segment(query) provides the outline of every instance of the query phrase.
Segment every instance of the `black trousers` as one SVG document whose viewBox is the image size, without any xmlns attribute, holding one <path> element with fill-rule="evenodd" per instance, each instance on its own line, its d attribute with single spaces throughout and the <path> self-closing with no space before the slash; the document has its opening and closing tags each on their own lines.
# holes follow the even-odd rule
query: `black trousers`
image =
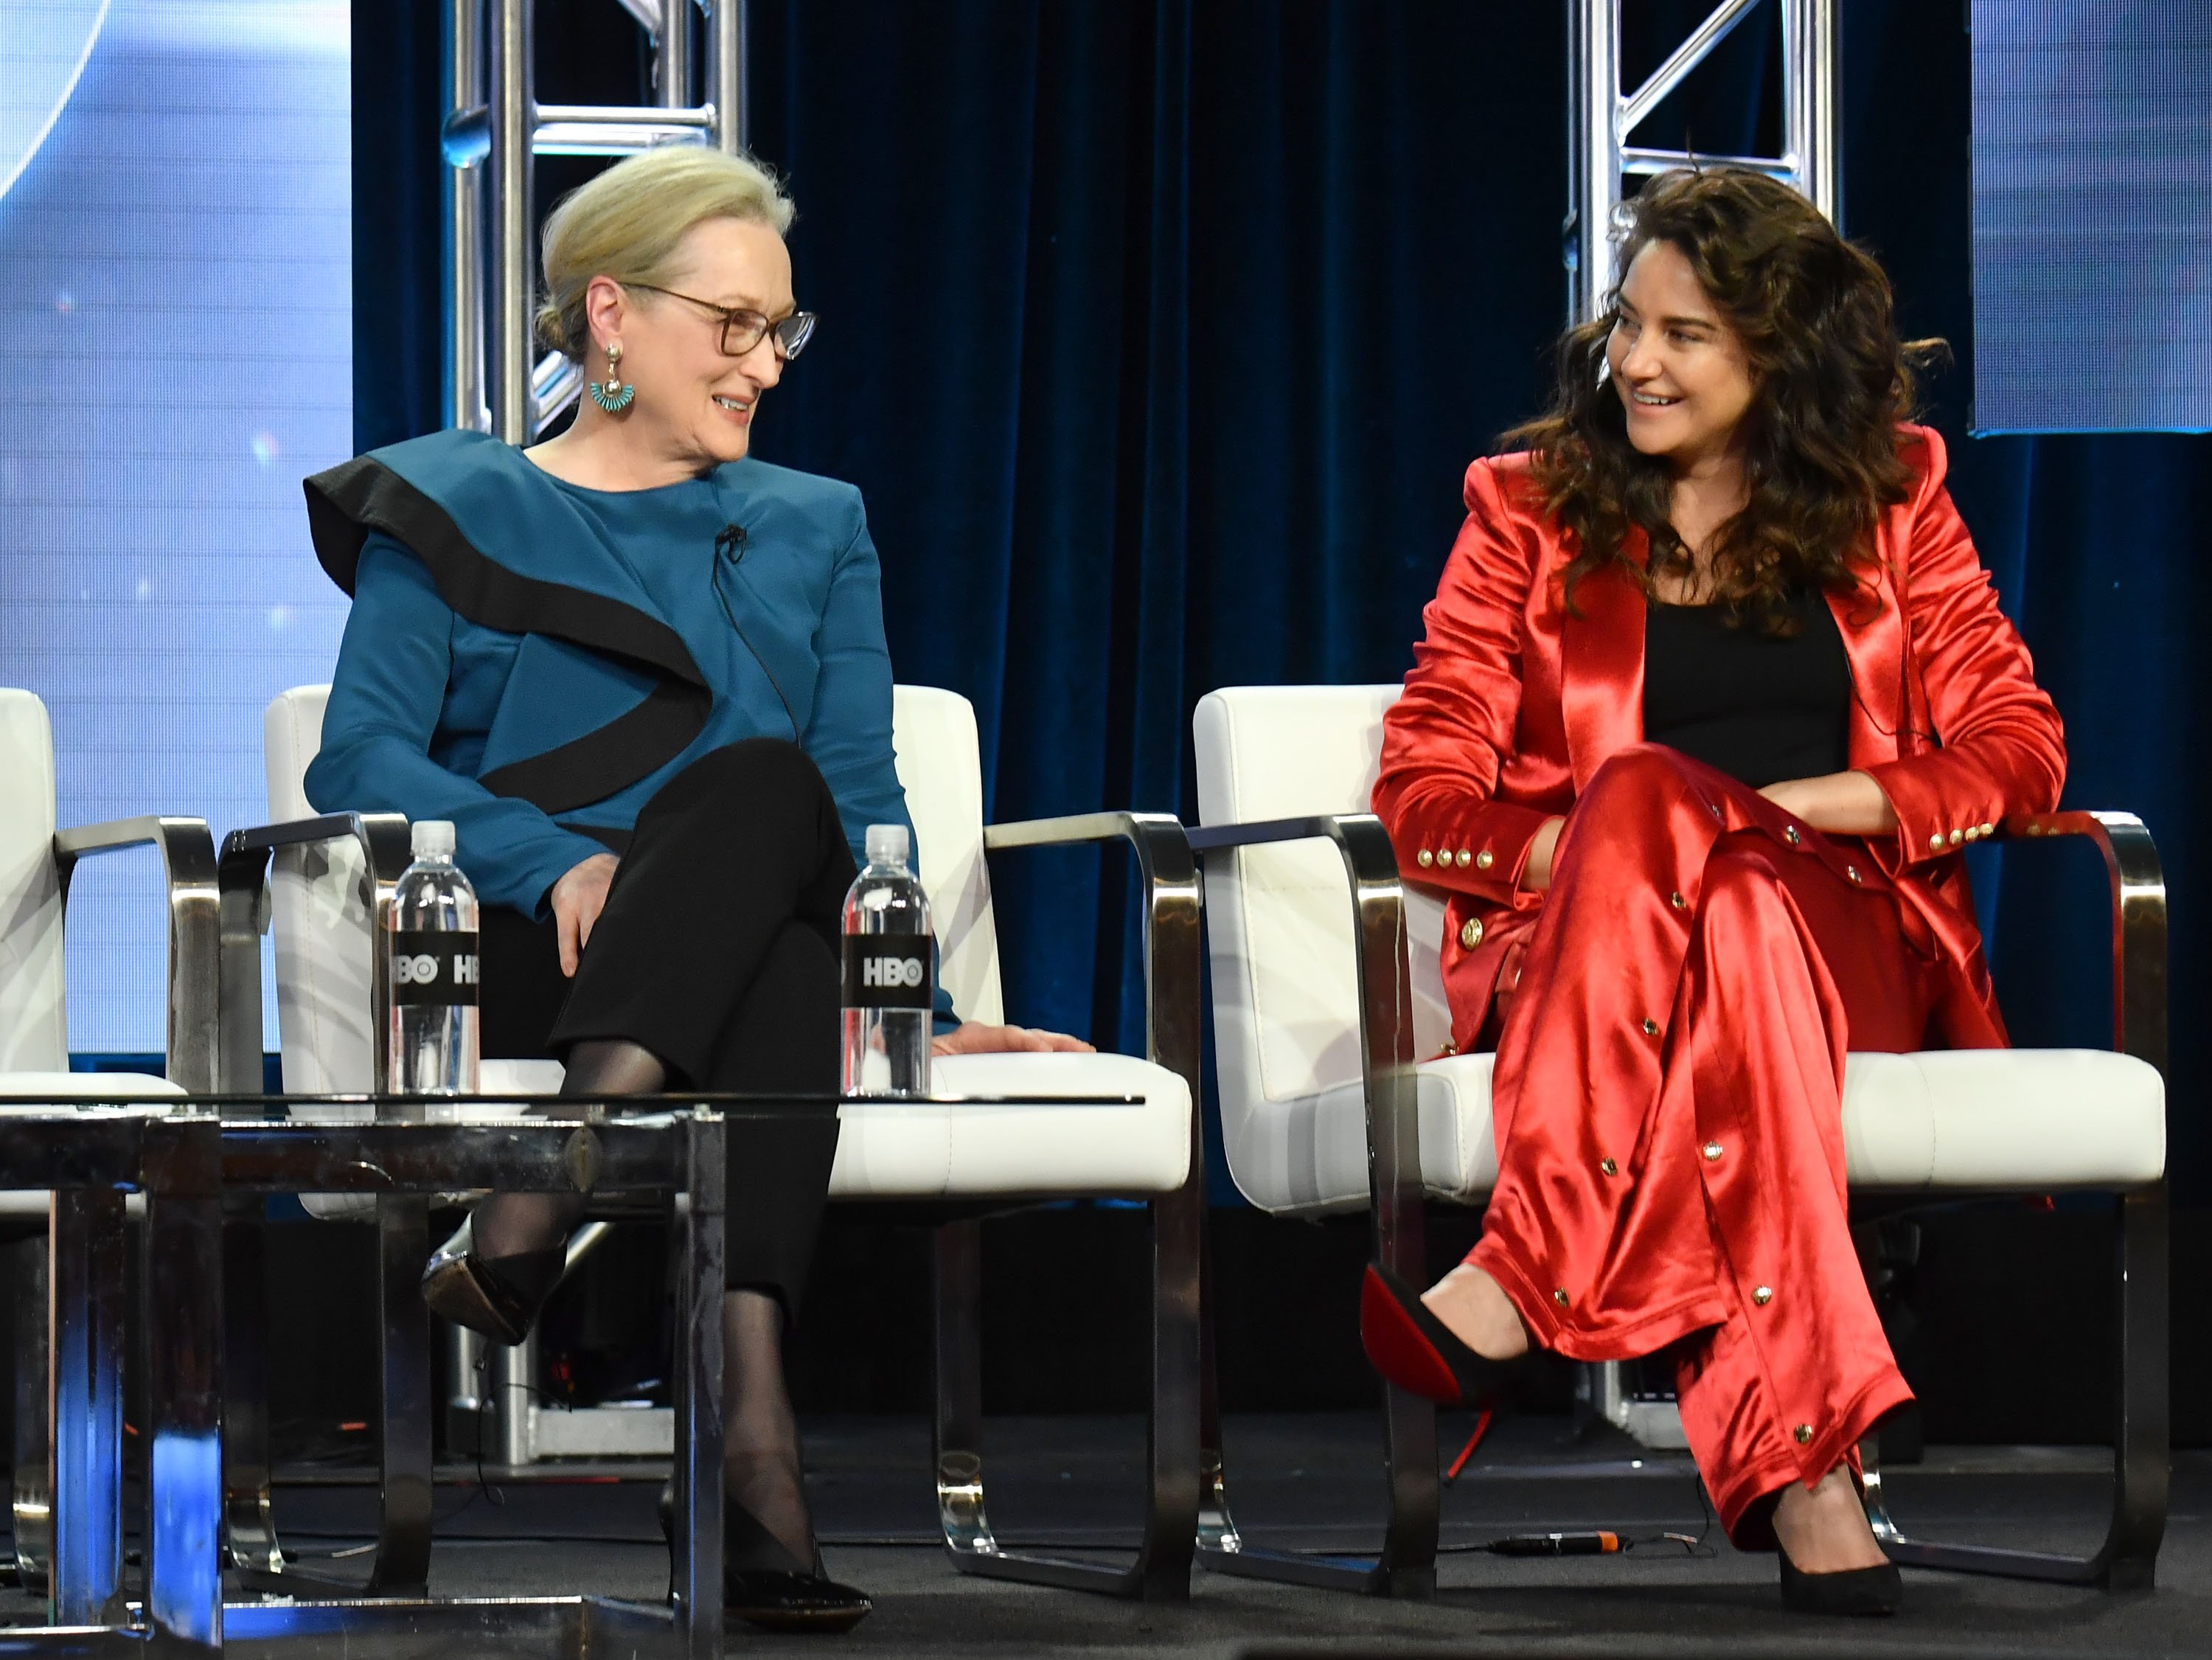
<svg viewBox="0 0 2212 1660">
<path fill-rule="evenodd" d="M 669 1068 L 672 1090 L 834 1095 L 839 1085 L 842 902 L 856 873 L 833 796 L 810 757 L 790 742 L 752 739 L 705 755 L 664 786 L 641 812 L 573 982 L 560 972 L 556 923 L 488 906 L 482 921 L 482 1052 L 489 1058 L 565 1058 L 569 1046 L 585 1040 L 623 1038 L 647 1048 Z M 728 1125 L 726 1284 L 774 1292 L 795 1317 L 817 1237 L 839 1133 L 833 1104 L 814 1110 Z"/>
</svg>

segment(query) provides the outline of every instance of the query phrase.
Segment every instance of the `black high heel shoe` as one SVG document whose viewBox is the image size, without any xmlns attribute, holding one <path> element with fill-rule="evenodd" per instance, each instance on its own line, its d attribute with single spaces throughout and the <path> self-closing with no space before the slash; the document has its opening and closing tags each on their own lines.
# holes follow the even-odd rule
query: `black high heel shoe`
<svg viewBox="0 0 2212 1660">
<path fill-rule="evenodd" d="M 1500 1396 L 1520 1359 L 1500 1361 L 1484 1357 L 1464 1344 L 1427 1309 L 1416 1292 L 1380 1262 L 1370 1262 L 1363 1282 L 1360 1319 L 1362 1344 L 1370 1363 L 1389 1382 L 1443 1406 L 1479 1407 Z"/>
<path fill-rule="evenodd" d="M 857 1589 L 830 1580 L 817 1545 L 810 1570 L 749 1511 L 726 1494 L 723 1507 L 723 1594 L 726 1614 L 766 1630 L 834 1635 L 848 1631 L 872 1610 L 872 1600 Z M 673 1547 L 673 1486 L 665 1486 L 659 1499 L 659 1519 L 665 1539 Z"/>
<path fill-rule="evenodd" d="M 1887 1562 L 1856 1570 L 1811 1573 L 1799 1571 L 1779 1546 L 1780 1590 L 1784 1608 L 1793 1612 L 1847 1616 L 1887 1616 L 1894 1614 L 1902 1599 L 1901 1574 L 1895 1564 Z"/>
<path fill-rule="evenodd" d="M 471 1218 L 429 1257 L 421 1280 L 422 1298 L 434 1314 L 508 1346 L 524 1341 L 544 1304 L 562 1276 L 566 1262 L 566 1242 L 539 1250 L 483 1260 L 474 1250 Z"/>
</svg>

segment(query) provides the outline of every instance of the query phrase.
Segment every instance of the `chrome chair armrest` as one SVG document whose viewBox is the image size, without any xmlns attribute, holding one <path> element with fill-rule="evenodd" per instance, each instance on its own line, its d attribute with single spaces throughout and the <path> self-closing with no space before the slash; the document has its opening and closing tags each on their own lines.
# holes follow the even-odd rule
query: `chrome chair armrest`
<svg viewBox="0 0 2212 1660">
<path fill-rule="evenodd" d="M 1138 864 L 1145 917 L 1146 1059 L 1174 1070 L 1189 1083 L 1194 1108 L 1199 1098 L 1200 999 L 1200 904 L 1193 854 L 1183 824 L 1171 815 L 1114 811 L 986 825 L 983 846 L 991 852 L 1123 841 L 1131 847 Z"/>
<path fill-rule="evenodd" d="M 1359 1002 L 1363 1093 L 1366 1116 L 1372 1249 L 1376 1258 L 1411 1284 L 1426 1283 L 1425 1224 L 1404 883 L 1386 830 L 1371 813 L 1348 813 L 1198 827 L 1188 833 L 1194 852 L 1204 854 L 1285 842 L 1324 839 L 1334 843 L 1343 863 L 1354 914 L 1353 943 Z M 1324 1564 L 1237 1543 L 1232 1550 L 1210 1544 L 1208 1561 L 1231 1571 L 1382 1594 L 1425 1596 L 1433 1590 L 1439 1509 L 1435 1410 L 1430 1403 L 1392 1385 L 1384 1386 L 1383 1415 L 1389 1506 L 1382 1547 L 1375 1558 Z M 1222 1533 L 1233 1535 L 1218 1489 L 1219 1443 L 1208 1442 Z"/>
<path fill-rule="evenodd" d="M 2168 1064 L 2167 928 L 2166 892 L 2161 865 L 2152 836 L 2138 817 L 2126 812 L 2073 811 L 2007 817 L 1996 835 L 2008 841 L 2076 836 L 2094 842 L 2104 858 L 2111 886 L 2112 939 L 2113 1049 L 2147 1061 L 2164 1076 Z"/>
<path fill-rule="evenodd" d="M 1186 1599 L 1200 1514 L 1206 1180 L 1200 1079 L 1200 905 L 1194 861 L 1184 825 L 1170 814 L 1113 811 L 985 826 L 982 842 L 988 852 L 1125 841 L 1138 861 L 1145 911 L 1146 1058 L 1183 1079 L 1189 1099 L 1188 1164 L 1181 1187 L 1152 1197 L 1152 1410 L 1147 1437 L 1146 1516 L 1142 1543 L 1128 1566 L 1044 1557 L 1001 1548 L 990 1535 L 981 1482 L 981 1290 L 980 1224 L 973 1219 L 939 1227 L 936 1246 L 937 1410 L 934 1436 L 940 1518 L 948 1549 L 961 1570 L 1164 1602 Z"/>
<path fill-rule="evenodd" d="M 400 814 L 343 812 L 234 830 L 224 838 L 216 869 L 220 910 L 220 1035 L 216 1073 L 222 1091 L 258 1094 L 262 1086 L 263 1026 L 260 974 L 263 903 L 269 866 L 276 849 L 339 841 L 353 841 L 363 852 L 362 890 L 357 895 L 374 933 L 398 877 L 410 859 L 408 820 Z M 386 1067 L 383 1036 L 379 1031 L 374 1088 L 384 1089 Z M 381 998 L 382 954 L 372 950 L 372 982 Z"/>
<path fill-rule="evenodd" d="M 52 850 L 64 919 L 70 881 L 80 859 L 142 846 L 153 846 L 162 860 L 167 917 L 166 1076 L 188 1091 L 206 1091 L 216 1086 L 219 1011 L 218 999 L 216 864 L 211 835 L 206 821 L 197 818 L 149 815 L 60 830 L 52 837 Z"/>
<path fill-rule="evenodd" d="M 1355 967 L 1359 988 L 1362 1065 L 1369 1129 L 1370 1193 L 1379 1248 L 1393 1269 L 1418 1282 L 1423 1278 L 1421 1210 L 1423 1193 L 1414 1072 L 1413 1002 L 1404 907 L 1404 885 L 1387 831 L 1373 813 L 1353 813 L 1196 827 L 1188 833 L 1193 851 L 1200 854 L 1291 841 L 1324 839 L 1334 842 L 1343 861 L 1354 911 Z"/>
</svg>

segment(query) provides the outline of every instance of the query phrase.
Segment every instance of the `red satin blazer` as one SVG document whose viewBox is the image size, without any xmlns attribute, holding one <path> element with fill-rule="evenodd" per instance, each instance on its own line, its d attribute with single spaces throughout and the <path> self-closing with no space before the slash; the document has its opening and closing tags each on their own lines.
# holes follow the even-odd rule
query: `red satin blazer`
<svg viewBox="0 0 2212 1660">
<path fill-rule="evenodd" d="M 1402 697 L 1389 711 L 1373 807 L 1389 831 L 1406 878 L 1447 891 L 1449 921 L 1441 958 L 1456 1046 L 1471 1049 L 1485 1019 L 1502 963 L 1532 928 L 1544 897 L 1516 886 L 1532 837 L 1548 818 L 1567 814 L 1592 772 L 1613 752 L 1642 739 L 1645 598 L 1618 565 L 1591 572 L 1577 585 L 1577 615 L 1565 610 L 1559 575 L 1572 555 L 1516 455 L 1475 461 L 1465 477 L 1467 517 L 1431 603 Z M 1946 447 L 1934 431 L 1907 425 L 1899 442 L 1917 476 L 1909 500 L 1885 514 L 1858 592 L 1830 597 L 1850 660 L 1855 694 L 1848 737 L 1849 764 L 1876 779 L 1900 821 L 1895 836 L 1872 839 L 1875 856 L 1952 973 L 1933 1035 L 1956 1048 L 2004 1043 L 1960 852 L 2010 813 L 2054 811 L 2065 773 L 2062 724 L 1996 593 L 1945 487 Z M 1640 563 L 1646 550 L 1639 532 L 1627 550 Z"/>
</svg>

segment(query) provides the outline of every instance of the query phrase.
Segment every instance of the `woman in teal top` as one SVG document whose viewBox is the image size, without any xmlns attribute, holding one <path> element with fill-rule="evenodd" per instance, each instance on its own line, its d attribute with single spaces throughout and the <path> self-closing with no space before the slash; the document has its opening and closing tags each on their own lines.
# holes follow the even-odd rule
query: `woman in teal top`
<svg viewBox="0 0 2212 1660">
<path fill-rule="evenodd" d="M 629 158 L 568 198 L 546 225 L 541 337 L 581 365 L 591 388 L 569 429 L 525 453 L 477 433 L 448 432 L 381 450 L 307 481 L 318 557 L 354 599 L 307 794 L 319 811 L 385 810 L 456 825 L 459 861 L 483 899 L 482 1026 L 486 1055 L 558 1055 L 571 1096 L 652 1093 L 671 1085 L 829 1096 L 838 1087 L 841 905 L 869 824 L 911 824 L 896 773 L 877 559 L 856 489 L 747 458 L 751 421 L 814 325 L 794 305 L 783 233 L 792 210 L 772 177 L 750 161 L 686 146 Z M 781 1333 L 802 1286 L 837 1141 L 835 1113 L 731 1126 L 726 1256 L 725 1600 L 734 1614 L 781 1628 L 845 1629 L 868 1611 L 866 1597 L 825 1578 L 804 1497 L 798 1443 L 781 1371 Z M 424 1293 L 438 1313 L 508 1343 L 520 1341 L 556 1281 L 581 1200 L 495 1194 L 431 1260 Z M 1086 1047 L 1060 1036 L 963 1023 L 937 994 L 938 1051 Z"/>
</svg>

